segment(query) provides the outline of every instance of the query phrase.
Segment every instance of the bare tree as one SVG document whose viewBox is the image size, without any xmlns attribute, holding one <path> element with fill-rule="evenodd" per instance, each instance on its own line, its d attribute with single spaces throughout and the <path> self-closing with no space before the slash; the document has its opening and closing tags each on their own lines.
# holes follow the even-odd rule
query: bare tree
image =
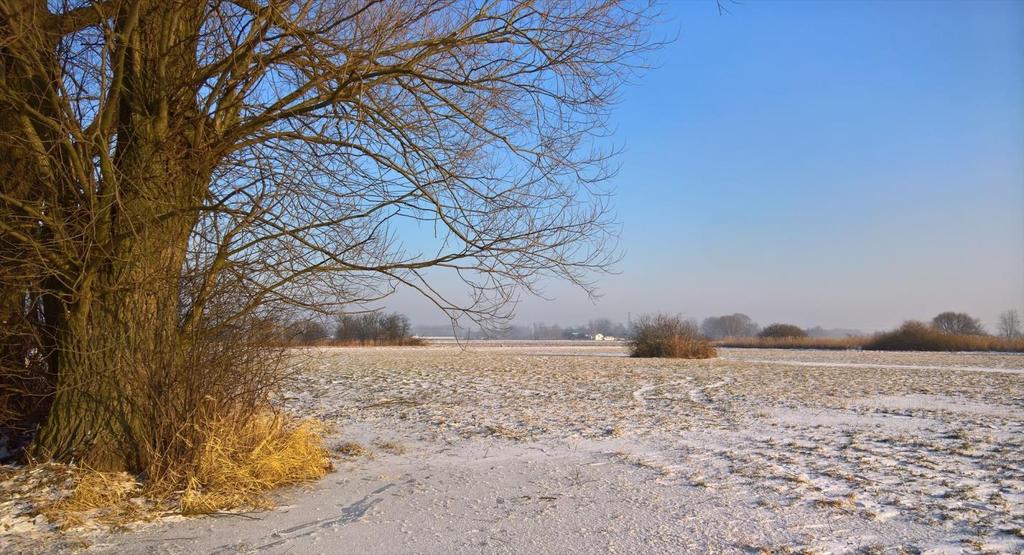
<svg viewBox="0 0 1024 555">
<path fill-rule="evenodd" d="M 307 318 L 293 323 L 286 328 L 285 333 L 285 339 L 290 342 L 294 342 L 302 344 L 307 344 L 319 342 L 327 339 L 331 336 L 323 323 L 315 319 Z"/>
<path fill-rule="evenodd" d="M 556 276 L 589 288 L 591 271 L 604 269 L 614 256 L 604 181 L 609 154 L 595 145 L 618 86 L 632 75 L 633 61 L 652 44 L 643 32 L 650 14 L 647 4 L 616 0 L 485 1 L 431 0 L 220 0 L 196 2 L 157 0 L 0 0 L 0 309 L 5 330 L 0 342 L 5 377 L 27 373 L 44 384 L 34 454 L 139 469 L 159 450 L 143 406 L 168 402 L 166 376 L 177 376 L 174 388 L 191 378 L 174 370 L 202 338 L 219 337 L 248 318 L 270 318 L 287 306 L 330 312 L 349 303 L 371 302 L 404 285 L 420 292 L 449 314 L 483 321 L 507 316 L 514 300 L 544 276 Z M 443 271 L 464 280 L 470 296 L 450 298 L 430 284 Z M 401 239 L 409 229 L 433 230 L 433 243 L 406 245 Z"/>
<path fill-rule="evenodd" d="M 1001 313 L 999 317 L 998 330 L 1000 335 L 1008 339 L 1016 339 L 1024 336 L 1024 332 L 1022 332 L 1022 326 L 1019 314 L 1014 308 Z"/>
<path fill-rule="evenodd" d="M 344 314 L 339 317 L 335 331 L 334 338 L 339 341 L 346 342 L 357 342 L 365 344 L 401 344 L 410 340 L 411 325 L 407 317 L 398 313 L 387 314 L 376 312 L 362 314 Z"/>
<path fill-rule="evenodd" d="M 984 335 L 986 333 L 979 320 L 965 313 L 960 313 L 948 311 L 938 314 L 932 321 L 931 326 L 935 329 L 944 333 L 955 335 Z"/>
<path fill-rule="evenodd" d="M 750 337 L 758 334 L 758 325 L 747 315 L 740 313 L 736 313 L 731 315 L 726 315 L 706 318 L 701 324 L 701 330 L 704 335 L 712 339 L 722 339 L 730 337 L 738 338 L 741 337 Z"/>
</svg>

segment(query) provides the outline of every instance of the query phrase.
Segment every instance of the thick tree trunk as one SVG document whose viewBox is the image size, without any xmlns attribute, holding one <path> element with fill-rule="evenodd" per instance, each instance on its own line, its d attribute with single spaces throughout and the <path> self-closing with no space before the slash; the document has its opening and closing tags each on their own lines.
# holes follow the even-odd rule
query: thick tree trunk
<svg viewBox="0 0 1024 555">
<path fill-rule="evenodd" d="M 85 217 L 89 222 L 76 277 L 62 298 L 65 305 L 55 333 L 59 372 L 49 417 L 36 436 L 32 449 L 33 456 L 82 460 L 96 467 L 144 471 L 161 444 L 164 405 L 176 403 L 169 380 L 174 380 L 183 355 L 178 329 L 179 283 L 191 232 L 214 165 L 200 147 L 205 120 L 195 103 L 196 43 L 203 5 L 145 0 L 128 4 L 114 18 L 115 30 L 111 56 L 124 61 L 112 69 L 117 89 L 110 92 L 116 111 L 116 144 L 111 167 L 103 167 L 97 183 L 74 185 L 93 189 L 98 200 Z"/>
<path fill-rule="evenodd" d="M 175 375 L 181 363 L 182 347 L 178 331 L 179 278 L 192 222 L 188 217 L 168 218 L 159 225 L 145 226 L 145 231 L 129 240 L 93 275 L 86 276 L 57 332 L 57 345 L 60 372 L 55 395 L 48 419 L 35 440 L 33 455 L 61 460 L 82 460 L 96 468 L 145 470 L 158 443 L 161 404 L 174 401 L 164 381 Z"/>
</svg>

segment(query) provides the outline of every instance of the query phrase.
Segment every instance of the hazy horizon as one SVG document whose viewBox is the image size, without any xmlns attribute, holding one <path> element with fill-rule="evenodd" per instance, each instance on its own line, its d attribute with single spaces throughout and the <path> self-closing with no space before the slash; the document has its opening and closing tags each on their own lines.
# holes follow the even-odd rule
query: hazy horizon
<svg viewBox="0 0 1024 555">
<path fill-rule="evenodd" d="M 679 37 L 652 58 L 653 67 L 626 89 L 613 115 L 610 145 L 623 147 L 620 172 L 612 181 L 624 256 L 612 275 L 594 276 L 602 297 L 593 304 L 582 291 L 557 281 L 544 284 L 545 300 L 525 296 L 518 305 L 515 322 L 580 323 L 599 316 L 624 321 L 629 313 L 666 312 L 697 318 L 743 311 L 762 324 L 777 321 L 830 328 L 886 329 L 908 319 L 929 319 L 944 310 L 968 311 L 992 330 L 999 311 L 1024 308 L 1024 2 L 931 3 L 736 3 L 720 16 L 713 2 L 666 4 L 666 21 L 654 34 Z M 406 313 L 417 324 L 445 322 L 443 314 L 411 292 L 401 292 L 381 306 Z"/>
</svg>

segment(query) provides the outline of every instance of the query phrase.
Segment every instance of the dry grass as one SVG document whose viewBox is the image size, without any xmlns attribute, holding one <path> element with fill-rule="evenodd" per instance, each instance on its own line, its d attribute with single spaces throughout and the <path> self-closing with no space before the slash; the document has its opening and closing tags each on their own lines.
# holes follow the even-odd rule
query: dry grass
<svg viewBox="0 0 1024 555">
<path fill-rule="evenodd" d="M 730 338 L 715 342 L 715 346 L 727 348 L 764 348 L 787 349 L 813 349 L 838 350 L 861 349 L 872 338 L 866 337 L 829 338 L 796 337 L 753 337 L 749 338 Z"/>
<path fill-rule="evenodd" d="M 936 330 L 925 324 L 916 322 L 908 322 L 896 330 L 875 335 L 843 338 L 798 338 L 794 337 L 780 338 L 731 338 L 715 342 L 716 347 L 731 348 L 808 349 L 835 350 L 919 351 L 936 351 L 1024 352 L 1024 339 L 1008 339 L 994 336 L 962 335 L 951 335 Z"/>
<path fill-rule="evenodd" d="M 111 526 L 119 526 L 134 521 L 151 519 L 157 517 L 156 504 L 141 497 L 143 485 L 126 472 L 105 472 L 83 467 L 50 464 L 42 467 L 56 478 L 62 477 L 73 484 L 69 494 L 38 498 L 35 502 L 38 513 L 63 530 L 79 526 L 87 522 Z"/>
<path fill-rule="evenodd" d="M 344 442 L 335 449 L 337 453 L 346 458 L 357 458 L 363 456 L 368 456 L 372 453 L 362 445 L 356 442 Z"/>
<path fill-rule="evenodd" d="M 292 340 L 290 341 L 278 341 L 273 343 L 274 346 L 287 348 L 300 347 L 358 347 L 381 346 L 425 346 L 429 344 L 426 341 L 417 337 L 405 337 L 407 338 L 391 339 L 345 340 L 327 339 L 309 341 Z"/>
<path fill-rule="evenodd" d="M 402 444 L 395 441 L 378 440 L 374 443 L 377 447 L 386 452 L 397 455 L 404 455 L 407 451 L 406 447 Z"/>
<path fill-rule="evenodd" d="M 205 513 L 242 506 L 267 506 L 266 492 L 276 488 L 322 477 L 332 468 L 323 440 L 323 425 L 311 420 L 297 420 L 276 414 L 264 413 L 242 422 L 231 419 L 221 419 L 211 422 L 205 429 L 201 453 L 194 469 L 189 473 L 181 500 L 181 511 L 186 514 Z"/>
<path fill-rule="evenodd" d="M 313 420 L 301 420 L 265 411 L 244 422 L 239 419 L 216 419 L 200 430 L 202 442 L 197 460 L 190 468 L 144 483 L 127 472 L 106 472 L 90 468 L 49 463 L 10 472 L 15 479 L 28 480 L 30 475 L 48 476 L 33 487 L 40 495 L 29 495 L 36 512 L 64 531 L 87 524 L 119 527 L 137 521 L 150 520 L 171 512 L 199 514 L 240 507 L 266 507 L 270 505 L 266 493 L 276 488 L 322 477 L 332 468 L 323 441 L 324 426 Z"/>
<path fill-rule="evenodd" d="M 983 335 L 954 335 L 939 331 L 921 322 L 908 321 L 895 330 L 877 335 L 864 345 L 864 349 L 871 350 L 922 351 L 980 351 L 1003 352 L 1024 352 L 1024 338 L 1014 339 Z"/>
</svg>

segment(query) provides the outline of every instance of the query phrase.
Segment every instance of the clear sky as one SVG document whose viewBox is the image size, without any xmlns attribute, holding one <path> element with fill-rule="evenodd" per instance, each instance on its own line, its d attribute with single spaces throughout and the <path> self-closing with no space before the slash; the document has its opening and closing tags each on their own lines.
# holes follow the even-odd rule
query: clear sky
<svg viewBox="0 0 1024 555">
<path fill-rule="evenodd" d="M 600 278 L 601 299 L 594 305 L 580 292 L 554 282 L 545 288 L 551 300 L 523 299 L 517 322 L 573 323 L 600 316 L 626 320 L 627 313 L 668 312 L 697 317 L 743 311 L 762 324 L 775 321 L 870 330 L 891 327 L 908 318 L 927 319 L 944 310 L 969 311 L 991 328 L 1000 310 L 1024 307 L 1024 2 L 747 2 L 731 4 L 721 16 L 712 0 L 665 3 L 667 21 L 655 33 L 678 38 L 651 59 L 656 66 L 625 91 L 615 112 L 613 141 L 625 149 L 614 185 L 625 256 L 614 275 Z M 422 324 L 443 322 L 441 314 L 403 294 L 386 304 Z"/>
</svg>

